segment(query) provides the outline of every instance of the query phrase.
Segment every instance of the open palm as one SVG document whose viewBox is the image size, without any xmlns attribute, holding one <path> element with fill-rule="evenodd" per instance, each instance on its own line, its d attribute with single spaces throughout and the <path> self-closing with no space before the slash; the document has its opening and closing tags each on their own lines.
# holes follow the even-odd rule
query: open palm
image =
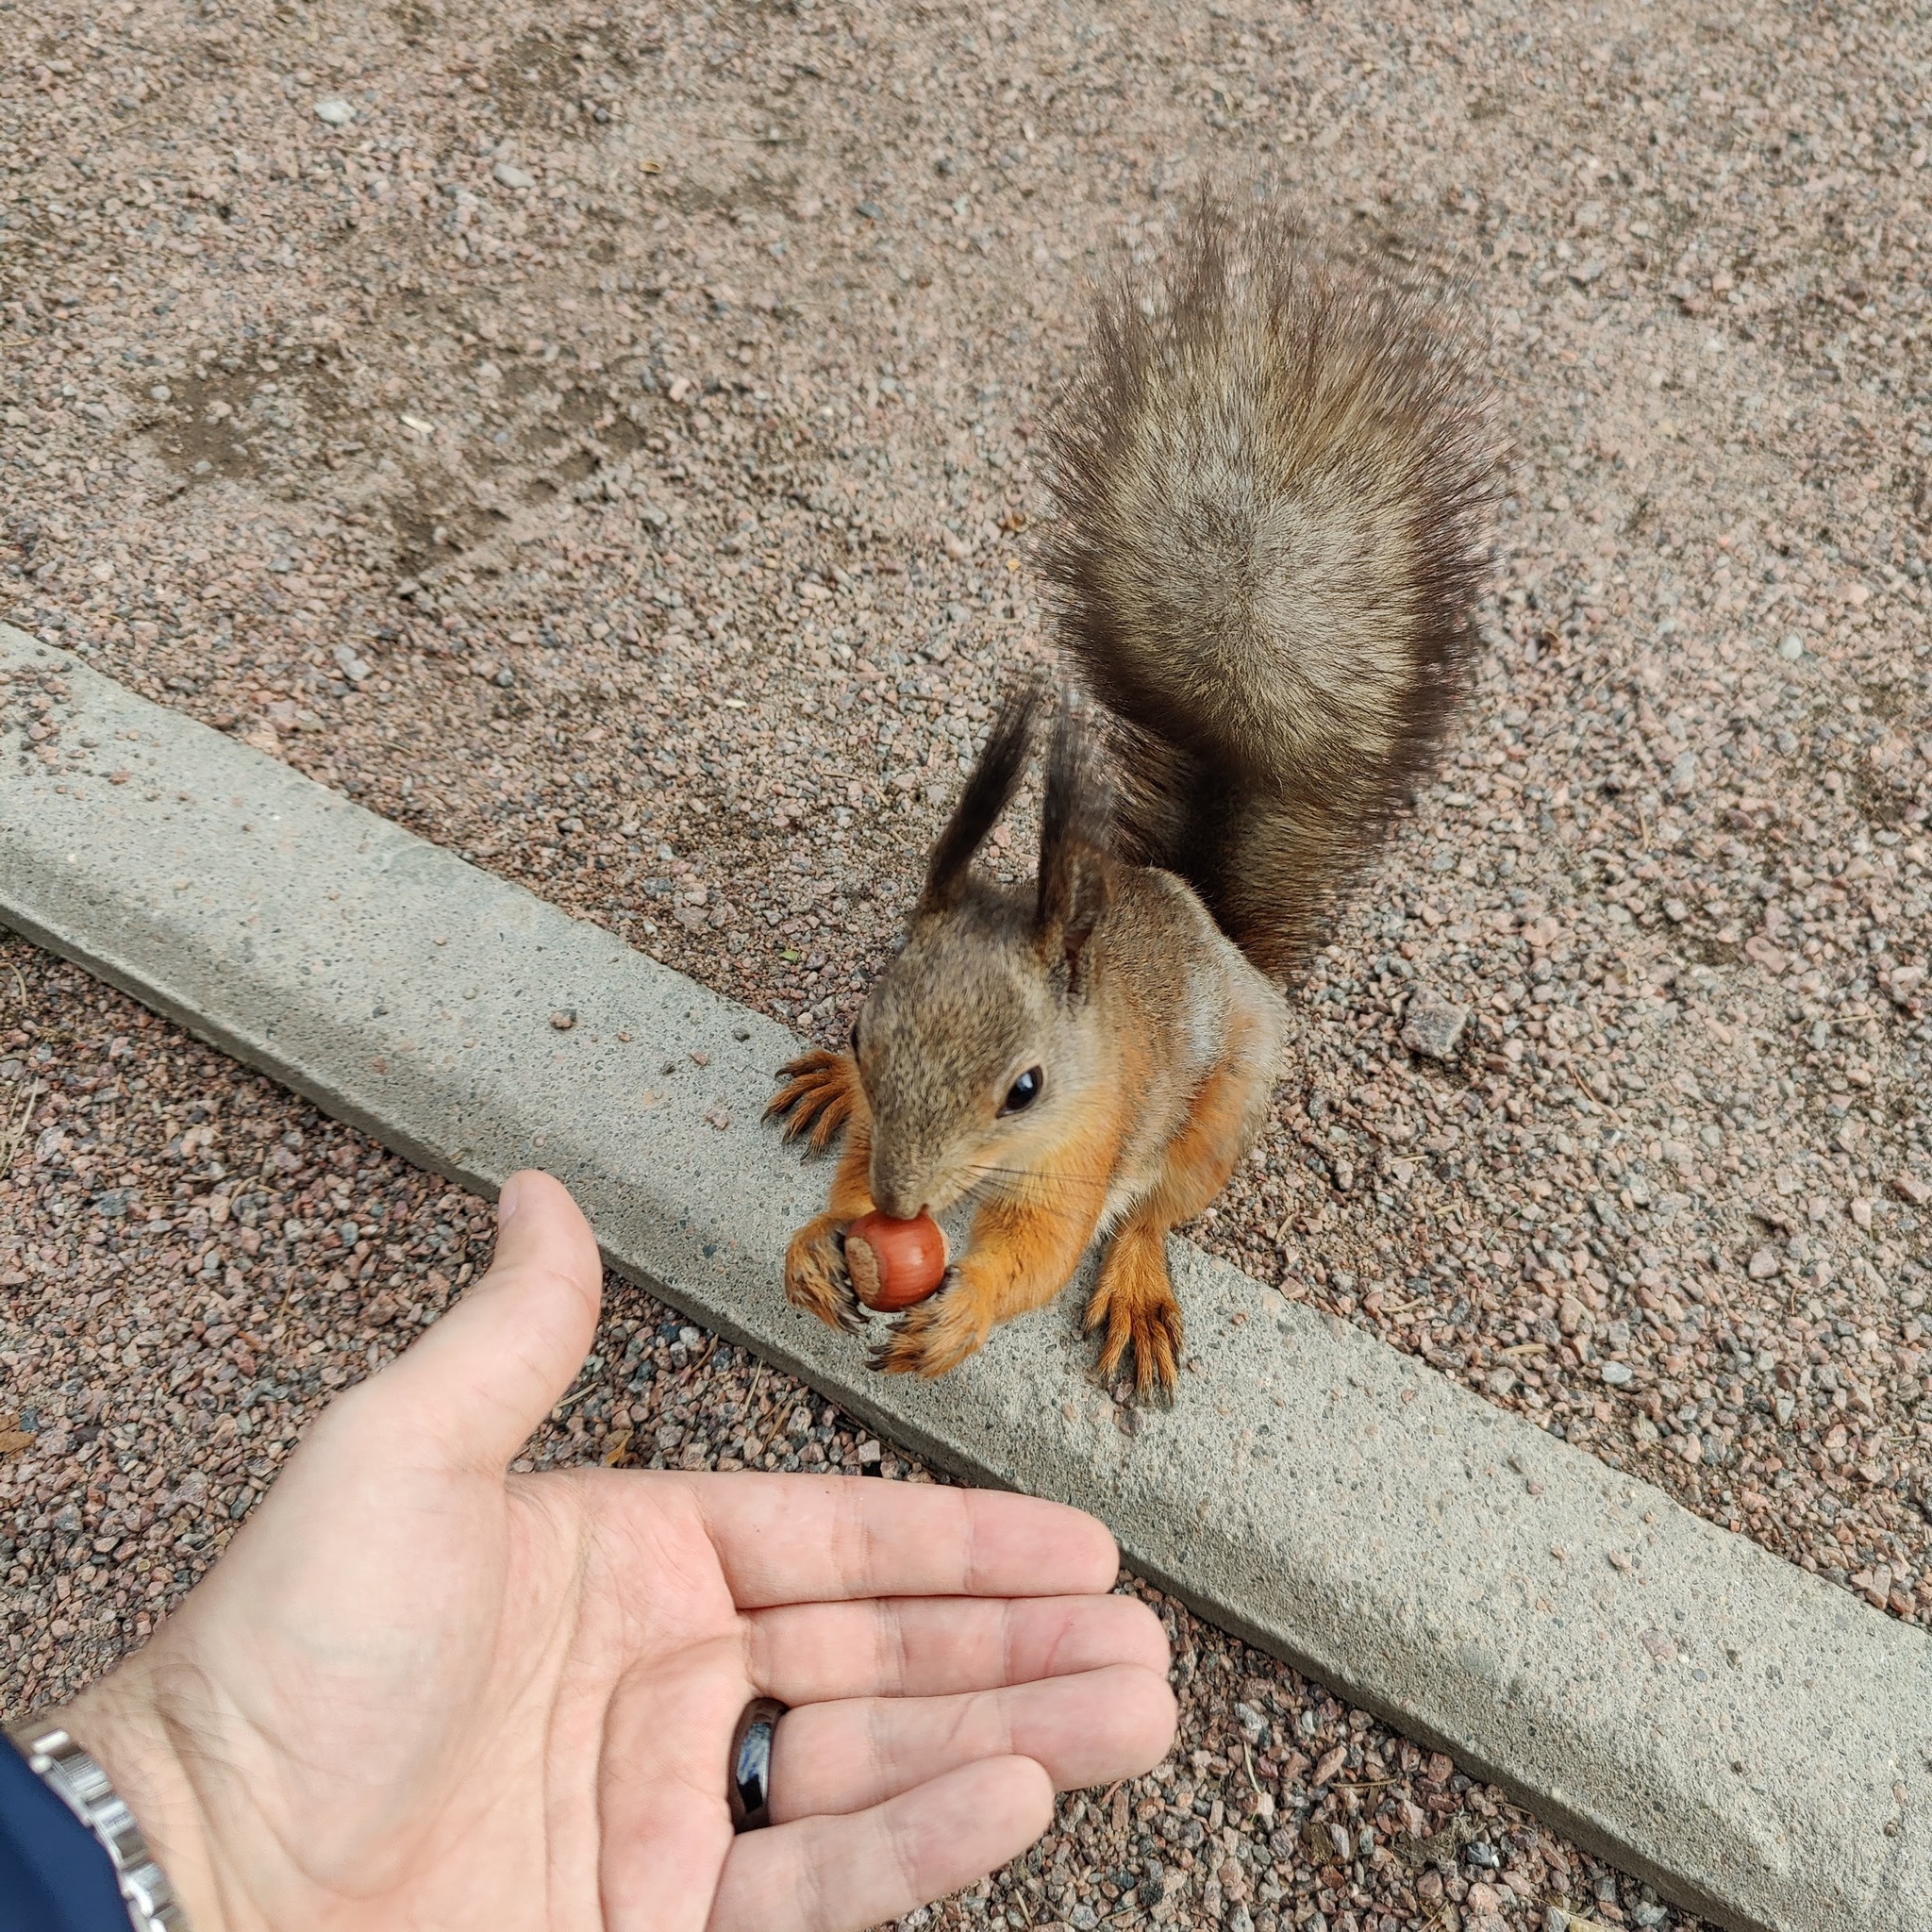
<svg viewBox="0 0 1932 1932">
<path fill-rule="evenodd" d="M 491 1925 L 558 1932 L 864 1927 L 972 1880 L 1024 1848 L 1050 1821 L 1052 1790 L 1132 1774 L 1158 1759 L 1174 1734 L 1163 1633 L 1144 1607 L 1109 1594 L 1118 1560 L 1108 1532 L 1078 1512 L 1022 1497 L 835 1477 L 653 1474 L 591 1469 L 518 1477 L 505 1468 L 575 1376 L 594 1329 L 602 1271 L 590 1228 L 558 1182 L 530 1173 L 507 1185 L 496 1264 L 466 1299 L 396 1363 L 333 1405 L 220 1564 L 150 1645 L 81 1698 L 64 1720 L 126 1795 L 199 1931 Z M 769 1828 L 733 1837 L 725 1798 L 728 1740 L 746 1701 L 762 1693 L 793 1707 L 776 1733 Z"/>
</svg>

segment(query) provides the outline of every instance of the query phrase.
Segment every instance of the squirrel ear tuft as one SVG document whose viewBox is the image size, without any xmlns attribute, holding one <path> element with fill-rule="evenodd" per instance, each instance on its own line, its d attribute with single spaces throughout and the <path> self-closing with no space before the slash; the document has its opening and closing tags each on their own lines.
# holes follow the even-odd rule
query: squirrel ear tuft
<svg viewBox="0 0 1932 1932">
<path fill-rule="evenodd" d="M 1043 953 L 1059 955 L 1068 972 L 1070 988 L 1078 984 L 1081 952 L 1108 906 L 1108 862 L 1111 791 L 1090 753 L 1085 731 L 1063 699 L 1046 759 L 1036 918 L 1036 937 Z"/>
<path fill-rule="evenodd" d="M 1031 682 L 1013 691 L 1003 703 L 965 787 L 931 853 L 918 911 L 941 913 L 956 905 L 963 891 L 971 862 L 1017 791 L 1031 751 L 1041 689 Z"/>
</svg>

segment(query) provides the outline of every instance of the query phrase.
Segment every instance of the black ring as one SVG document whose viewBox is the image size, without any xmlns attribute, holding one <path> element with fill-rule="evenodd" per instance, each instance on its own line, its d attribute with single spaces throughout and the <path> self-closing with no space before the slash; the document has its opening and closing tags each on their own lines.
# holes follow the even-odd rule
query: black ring
<svg viewBox="0 0 1932 1932">
<path fill-rule="evenodd" d="M 769 1808 L 772 1755 L 775 1727 L 789 1707 L 775 1699 L 758 1696 L 746 1705 L 733 1732 L 728 1761 L 727 1796 L 734 1831 L 740 1833 L 765 1827 L 771 1823 Z"/>
</svg>

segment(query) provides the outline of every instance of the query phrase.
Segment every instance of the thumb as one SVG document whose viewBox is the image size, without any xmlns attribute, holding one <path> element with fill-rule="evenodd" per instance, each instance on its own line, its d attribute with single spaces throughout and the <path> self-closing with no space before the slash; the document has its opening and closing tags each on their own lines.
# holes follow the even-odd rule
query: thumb
<svg viewBox="0 0 1932 1932">
<path fill-rule="evenodd" d="M 398 1360 L 364 1386 L 367 1402 L 391 1428 L 411 1435 L 433 1460 L 500 1473 L 573 1382 L 593 1338 L 601 1298 L 602 1263 L 593 1233 L 569 1191 L 556 1178 L 533 1169 L 510 1175 L 498 1197 L 498 1239 L 491 1267 L 462 1299 Z"/>
</svg>

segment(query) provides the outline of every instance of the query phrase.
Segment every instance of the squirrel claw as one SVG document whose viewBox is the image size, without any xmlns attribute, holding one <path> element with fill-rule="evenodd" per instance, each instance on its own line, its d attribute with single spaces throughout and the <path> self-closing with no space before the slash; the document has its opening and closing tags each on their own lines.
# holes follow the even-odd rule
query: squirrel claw
<svg viewBox="0 0 1932 1932">
<path fill-rule="evenodd" d="M 944 1367 L 929 1363 L 924 1336 L 908 1332 L 906 1324 L 902 1322 L 893 1325 L 893 1331 L 888 1340 L 868 1352 L 868 1365 L 874 1373 L 918 1374 L 925 1379 L 944 1373 Z"/>
<path fill-rule="evenodd" d="M 867 1312 L 858 1299 L 844 1259 L 844 1231 L 831 1217 L 822 1217 L 795 1233 L 788 1250 L 785 1276 L 787 1297 L 794 1305 L 805 1308 L 831 1325 L 858 1335 L 865 1332 Z"/>
<path fill-rule="evenodd" d="M 866 1333 L 870 1312 L 858 1298 L 844 1257 L 846 1241 L 845 1231 L 840 1228 L 834 1237 L 839 1257 L 838 1265 L 832 1275 L 832 1283 L 837 1298 L 837 1324 L 848 1333 L 858 1335 Z"/>
<path fill-rule="evenodd" d="M 1164 1410 L 1172 1410 L 1175 1404 L 1177 1392 L 1176 1383 L 1172 1375 L 1164 1376 L 1138 1374 L 1133 1398 L 1137 1405 L 1147 1405 Z"/>
</svg>

